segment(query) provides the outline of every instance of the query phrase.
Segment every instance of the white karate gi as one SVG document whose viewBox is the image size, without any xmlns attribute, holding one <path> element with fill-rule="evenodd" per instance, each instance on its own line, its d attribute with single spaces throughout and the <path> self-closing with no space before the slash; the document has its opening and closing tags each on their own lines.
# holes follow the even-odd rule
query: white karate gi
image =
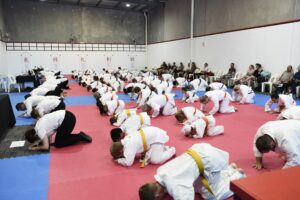
<svg viewBox="0 0 300 200">
<path fill-rule="evenodd" d="M 277 119 L 279 120 L 284 118 L 285 119 L 291 120 L 292 119 L 296 120 L 300 120 L 300 106 L 294 106 L 290 108 L 285 110 L 279 114 L 278 118 Z"/>
<path fill-rule="evenodd" d="M 114 93 L 116 92 L 108 92 L 104 94 L 103 94 L 99 100 L 103 103 L 101 104 L 104 104 L 105 105 L 107 101 L 118 100 L 118 96 Z"/>
<path fill-rule="evenodd" d="M 185 82 L 186 82 L 186 79 L 182 77 L 177 77 L 176 80 L 178 84 L 177 86 L 178 88 L 182 88 L 183 87 Z"/>
<path fill-rule="evenodd" d="M 155 176 L 156 181 L 165 187 L 170 196 L 175 200 L 194 200 L 195 192 L 201 193 L 203 199 L 214 199 L 212 195 L 205 189 L 201 182 L 199 169 L 194 159 L 186 153 L 183 154 L 159 167 Z M 236 170 L 232 169 L 228 164 L 229 158 L 229 154 L 206 143 L 201 143 L 199 144 L 195 144 L 190 148 L 197 152 L 201 156 L 204 169 L 204 175 L 217 199 L 225 199 L 234 194 L 229 190 L 230 181 L 232 180 L 241 178 L 245 175 L 239 174 L 235 174 Z"/>
<path fill-rule="evenodd" d="M 208 86 L 212 88 L 212 90 L 218 90 L 227 91 L 227 88 L 225 84 L 218 82 L 214 82 L 212 83 Z"/>
<path fill-rule="evenodd" d="M 296 103 L 292 97 L 293 96 L 280 94 L 279 97 L 278 104 L 277 102 L 278 107 L 275 110 L 275 111 L 279 111 L 279 108 L 280 106 L 284 106 L 284 109 L 286 109 L 290 108 L 297 105 L 296 104 Z M 272 109 L 271 110 L 272 103 L 273 105 L 272 99 L 270 99 L 266 102 L 265 107 L 265 112 L 271 111 Z"/>
<path fill-rule="evenodd" d="M 151 125 L 151 121 L 150 116 L 145 112 L 140 113 L 129 117 L 120 125 L 120 127 L 124 133 L 125 132 L 128 135 L 132 134 L 132 133 L 137 131 L 142 127 L 149 126 Z"/>
<path fill-rule="evenodd" d="M 262 157 L 264 154 L 260 153 L 256 147 L 256 142 L 257 138 L 266 134 L 273 138 L 275 140 L 276 144 L 275 152 L 285 155 L 286 162 L 283 168 L 286 168 L 300 165 L 300 124 L 299 120 L 281 120 L 277 121 L 271 121 L 266 123 L 259 128 L 255 136 L 253 144 L 253 149 L 255 157 Z"/>
<path fill-rule="evenodd" d="M 167 82 L 172 82 L 174 79 L 173 75 L 169 74 L 162 74 L 163 80 Z"/>
<path fill-rule="evenodd" d="M 182 102 L 183 101 L 187 103 L 193 103 L 199 100 L 199 96 L 197 95 L 195 90 L 191 90 L 193 91 L 189 91 L 183 92 Z"/>
<path fill-rule="evenodd" d="M 254 101 L 255 94 L 251 87 L 244 85 L 240 85 L 240 87 L 238 91 L 236 93 L 233 89 L 232 94 L 234 101 L 240 102 L 242 104 L 247 103 L 251 104 L 255 102 Z"/>
<path fill-rule="evenodd" d="M 143 127 L 142 129 L 145 135 L 147 146 L 146 160 L 153 164 L 160 164 L 171 158 L 175 153 L 175 148 L 169 148 L 164 146 L 165 143 L 169 141 L 169 137 L 165 131 L 159 128 L 151 126 Z M 124 166 L 131 166 L 133 163 L 136 155 L 144 152 L 143 142 L 139 131 L 125 137 L 121 142 L 123 145 L 123 154 L 124 158 L 118 158 L 116 162 Z"/>
<path fill-rule="evenodd" d="M 31 96 L 43 96 L 49 91 L 51 90 L 47 88 L 41 88 L 43 87 L 39 88 L 40 87 L 33 89 L 30 93 Z"/>
<path fill-rule="evenodd" d="M 209 91 L 204 94 L 209 97 L 210 101 L 212 101 L 214 105 L 212 109 L 212 110 L 209 111 L 209 114 L 213 115 L 217 112 L 219 111 L 221 113 L 230 113 L 235 112 L 234 106 L 230 105 L 230 101 L 232 100 L 231 95 L 227 92 L 225 92 L 221 90 L 212 90 L 214 91 Z M 201 109 L 199 110 L 203 111 L 205 107 L 205 104 L 201 104 Z"/>
<path fill-rule="evenodd" d="M 188 106 L 190 107 L 185 107 L 181 109 L 186 117 L 187 119 L 185 123 L 190 123 L 205 116 L 200 110 L 195 108 L 196 107 Z"/>
<path fill-rule="evenodd" d="M 125 104 L 123 100 L 110 100 L 112 101 L 107 101 L 106 104 L 108 109 L 108 113 L 106 114 L 110 115 L 114 115 L 117 114 L 121 112 L 125 109 Z"/>
<path fill-rule="evenodd" d="M 113 123 L 113 125 L 118 127 L 128 118 L 133 115 L 136 115 L 137 109 L 128 109 L 124 110 L 116 115 L 117 117 L 117 122 Z M 128 115 L 127 110 L 129 110 L 129 114 Z"/>
<path fill-rule="evenodd" d="M 147 89 L 142 89 L 139 94 L 138 100 L 137 101 L 138 107 L 140 107 L 147 103 L 149 99 L 156 95 L 157 95 L 154 91 L 150 91 L 152 90 L 145 88 Z"/>
<path fill-rule="evenodd" d="M 192 128 L 196 130 L 196 134 L 192 136 L 194 137 L 192 138 L 202 138 L 207 134 L 208 136 L 212 136 L 219 135 L 223 133 L 224 133 L 224 126 L 216 126 L 216 122 L 215 118 L 211 115 L 207 115 L 209 116 L 204 116 L 207 118 L 208 124 L 206 124 L 206 121 L 202 118 L 200 118 L 190 124 L 185 124 L 181 131 L 184 135 L 186 135 L 190 133 Z"/>
<path fill-rule="evenodd" d="M 195 91 L 205 91 L 205 90 L 208 85 L 208 84 L 204 79 L 200 78 L 196 79 L 195 79 L 190 82 L 190 83 L 194 88 Z"/>
<path fill-rule="evenodd" d="M 149 100 L 147 104 L 153 109 L 153 112 L 152 117 L 157 117 L 160 113 L 160 109 L 163 109 L 162 112 L 163 115 L 172 115 L 176 113 L 177 111 L 177 107 L 176 109 L 175 102 L 173 96 L 175 95 L 171 94 L 165 94 L 163 95 L 157 95 L 149 99 Z"/>
</svg>

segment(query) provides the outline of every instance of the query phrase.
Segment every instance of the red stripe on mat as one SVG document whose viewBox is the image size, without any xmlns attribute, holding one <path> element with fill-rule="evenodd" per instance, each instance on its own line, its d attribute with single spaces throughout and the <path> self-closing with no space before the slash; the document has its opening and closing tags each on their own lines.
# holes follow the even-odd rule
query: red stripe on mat
<svg viewBox="0 0 300 200">
<path fill-rule="evenodd" d="M 73 199 L 107 199 L 111 200 L 128 199 L 138 199 L 138 189 L 141 184 L 154 180 L 153 176 L 158 166 L 156 165 L 150 165 L 143 169 L 140 169 L 137 163 L 128 168 L 116 165 L 112 160 L 109 152 L 109 148 L 111 144 L 109 133 L 112 127 L 109 123 L 109 117 L 104 117 L 100 116 L 96 106 L 91 105 L 87 106 L 75 106 L 66 108 L 76 115 L 77 121 L 75 132 L 82 130 L 89 134 L 93 137 L 93 143 L 78 145 L 61 149 L 52 148 L 51 153 L 49 188 L 48 198 L 52 200 Z M 225 134 L 220 136 L 212 137 L 208 137 L 201 139 L 192 139 L 184 137 L 180 132 L 181 126 L 176 124 L 174 116 L 163 116 L 153 119 L 152 125 L 159 127 L 167 131 L 170 137 L 169 145 L 176 146 L 178 156 L 193 144 L 199 142 L 207 142 L 229 152 L 231 162 L 235 162 L 240 167 L 244 169 L 248 176 L 259 173 L 251 167 L 255 160 L 252 150 L 252 146 L 253 138 L 259 126 L 268 121 L 275 119 L 275 116 L 263 112 L 263 108 L 253 105 L 236 105 L 239 110 L 237 113 L 229 114 L 216 114 L 217 124 L 225 125 Z M 268 155 L 273 159 L 265 159 L 265 164 L 269 169 L 277 169 L 282 166 L 282 162 L 278 161 L 275 155 Z M 189 104 L 176 102 L 179 107 L 194 105 L 199 108 L 199 103 Z M 136 103 L 129 103 L 126 107 L 132 107 Z"/>
</svg>

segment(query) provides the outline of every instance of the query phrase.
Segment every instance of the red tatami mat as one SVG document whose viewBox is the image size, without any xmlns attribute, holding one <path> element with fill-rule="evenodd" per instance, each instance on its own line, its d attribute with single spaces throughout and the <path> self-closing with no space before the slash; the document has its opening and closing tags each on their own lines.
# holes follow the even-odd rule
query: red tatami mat
<svg viewBox="0 0 300 200">
<path fill-rule="evenodd" d="M 89 134 L 93 137 L 93 143 L 89 144 L 85 144 L 59 149 L 51 148 L 51 154 L 48 198 L 52 200 L 73 199 L 101 199 L 114 200 L 125 199 L 134 200 L 138 199 L 138 189 L 141 184 L 154 180 L 153 176 L 158 166 L 159 165 L 149 165 L 142 169 L 139 166 L 137 162 L 132 166 L 127 168 L 115 164 L 110 156 L 109 149 L 112 142 L 109 133 L 112 127 L 109 123 L 109 117 L 104 117 L 100 116 L 97 107 L 93 105 L 87 106 L 78 106 L 66 107 L 77 116 L 77 121 L 75 132 L 82 130 Z M 170 137 L 169 146 L 176 146 L 178 156 L 193 144 L 199 142 L 207 142 L 230 153 L 230 161 L 236 163 L 239 167 L 243 168 L 248 176 L 259 173 L 251 167 L 255 161 L 252 150 L 252 146 L 253 138 L 259 126 L 266 122 L 277 118 L 273 115 L 264 113 L 263 108 L 253 105 L 236 105 L 239 110 L 237 113 L 229 114 L 216 114 L 217 123 L 225 126 L 225 134 L 220 136 L 212 137 L 208 137 L 201 139 L 192 139 L 184 137 L 180 132 L 181 126 L 176 123 L 174 116 L 161 116 L 152 120 L 152 125 L 159 127 L 167 131 Z M 266 157 L 265 162 L 267 170 L 274 169 L 280 169 L 283 163 L 273 154 Z M 191 104 L 184 104 L 177 101 L 176 102 L 179 107 L 194 105 L 199 108 L 199 103 Z M 128 108 L 132 107 L 136 103 L 129 103 L 125 106 Z M 263 169 L 261 172 L 267 171 Z"/>
<path fill-rule="evenodd" d="M 71 89 L 69 90 L 64 90 L 67 92 L 67 96 L 90 96 L 92 95 L 90 91 L 89 93 L 87 90 L 87 88 L 81 86 L 77 83 L 70 83 L 68 84 Z"/>
</svg>

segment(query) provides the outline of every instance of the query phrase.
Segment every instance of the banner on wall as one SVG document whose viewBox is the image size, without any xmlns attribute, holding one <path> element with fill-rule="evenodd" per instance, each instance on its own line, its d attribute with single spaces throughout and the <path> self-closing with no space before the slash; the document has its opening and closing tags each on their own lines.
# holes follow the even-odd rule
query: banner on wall
<svg viewBox="0 0 300 200">
<path fill-rule="evenodd" d="M 86 70 L 87 66 L 87 60 L 88 54 L 80 54 L 78 55 L 80 59 L 79 63 L 80 61 L 80 69 L 82 70 Z"/>
<path fill-rule="evenodd" d="M 58 58 L 62 56 L 60 55 L 52 54 L 54 55 L 51 54 L 50 56 L 52 59 L 51 58 L 52 62 L 53 70 L 59 70 L 57 71 L 61 70 L 59 66 L 59 61 L 61 60 Z"/>
<path fill-rule="evenodd" d="M 24 64 L 22 64 L 23 68 L 22 73 L 24 74 L 28 72 L 32 67 L 30 65 L 30 60 L 32 56 L 32 55 L 26 52 L 22 52 L 24 53 L 20 54 L 20 56 L 22 60 L 21 62 Z"/>
<path fill-rule="evenodd" d="M 135 71 L 136 67 L 136 65 L 135 67 L 136 63 L 136 61 L 135 63 L 137 55 L 135 54 L 131 54 L 129 55 L 128 55 L 130 63 L 130 69 L 134 69 Z"/>
<path fill-rule="evenodd" d="M 104 54 L 106 64 L 106 68 L 108 69 L 112 68 L 112 60 L 113 54 Z"/>
</svg>

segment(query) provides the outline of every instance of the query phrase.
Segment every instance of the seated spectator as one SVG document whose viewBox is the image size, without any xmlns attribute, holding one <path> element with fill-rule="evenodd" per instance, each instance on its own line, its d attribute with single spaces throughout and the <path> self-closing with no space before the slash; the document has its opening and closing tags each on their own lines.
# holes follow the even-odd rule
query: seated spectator
<svg viewBox="0 0 300 200">
<path fill-rule="evenodd" d="M 236 82 L 236 84 L 238 84 L 242 83 L 247 82 L 247 79 L 253 75 L 255 70 L 254 66 L 252 65 L 250 65 L 246 74 L 247 75 L 245 75 Z"/>
<path fill-rule="evenodd" d="M 287 68 L 287 70 L 283 72 L 276 83 L 272 85 L 275 87 L 277 93 L 291 93 L 291 86 L 294 74 L 293 69 L 291 65 L 290 64 Z"/>
<path fill-rule="evenodd" d="M 246 79 L 245 81 L 249 87 L 253 87 L 254 86 L 254 82 L 255 82 L 261 77 L 261 73 L 263 70 L 261 64 L 257 63 L 256 65 L 255 63 L 256 68 L 253 74 Z"/>
<path fill-rule="evenodd" d="M 295 73 L 292 81 L 292 92 L 295 96 L 296 92 L 296 87 L 300 85 L 300 64 L 298 67 L 298 72 Z"/>
<path fill-rule="evenodd" d="M 221 79 L 222 83 L 226 84 L 229 79 L 234 77 L 236 73 L 236 69 L 234 65 L 236 64 L 232 63 L 231 62 L 230 67 L 227 74 L 223 75 L 222 77 L 221 75 Z"/>
</svg>

